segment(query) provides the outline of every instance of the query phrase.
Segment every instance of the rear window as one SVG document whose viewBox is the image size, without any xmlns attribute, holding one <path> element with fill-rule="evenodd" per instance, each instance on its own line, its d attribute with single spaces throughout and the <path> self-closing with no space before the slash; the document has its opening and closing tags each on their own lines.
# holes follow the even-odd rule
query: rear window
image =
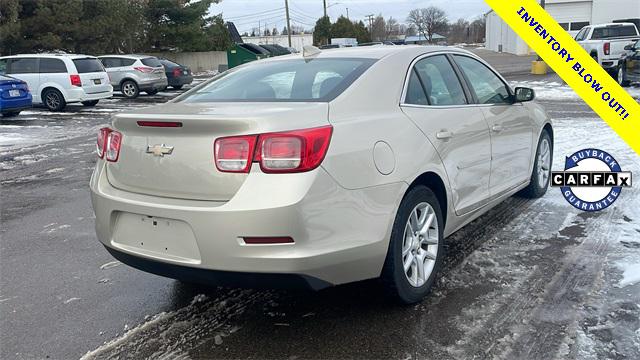
<svg viewBox="0 0 640 360">
<path fill-rule="evenodd" d="M 637 36 L 636 28 L 631 25 L 626 26 L 620 26 L 601 28 L 597 28 L 593 30 L 593 33 L 591 38 L 592 40 L 605 39 L 630 36 Z"/>
<path fill-rule="evenodd" d="M 188 102 L 252 101 L 267 102 L 287 101 L 310 102 L 318 102 L 329 101 L 336 97 L 352 84 L 360 75 L 374 63 L 376 59 L 348 58 L 306 60 L 302 59 L 255 63 L 231 70 L 194 91 L 187 94 L 181 101 Z"/>
<path fill-rule="evenodd" d="M 40 58 L 39 73 L 67 73 L 67 68 L 63 61 L 59 59 L 47 58 Z"/>
<path fill-rule="evenodd" d="M 179 67 L 180 65 L 169 60 L 163 59 L 164 60 L 160 60 L 161 64 L 168 67 Z"/>
<path fill-rule="evenodd" d="M 145 58 L 141 59 L 141 62 L 145 65 L 151 67 L 161 67 L 162 65 L 158 59 L 157 58 L 149 57 L 150 58 Z"/>
<path fill-rule="evenodd" d="M 98 59 L 94 58 L 82 58 L 80 59 L 74 59 L 73 61 L 79 74 L 82 73 L 103 72 L 104 70 L 102 63 Z"/>
</svg>

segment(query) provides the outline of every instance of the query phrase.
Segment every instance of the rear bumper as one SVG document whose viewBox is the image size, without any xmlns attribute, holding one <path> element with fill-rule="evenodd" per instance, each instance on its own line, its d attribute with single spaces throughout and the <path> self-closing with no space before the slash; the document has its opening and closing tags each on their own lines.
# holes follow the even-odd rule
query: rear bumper
<svg viewBox="0 0 640 360">
<path fill-rule="evenodd" d="M 0 113 L 10 112 L 24 110 L 32 107 L 32 98 L 30 94 L 28 97 L 16 99 L 4 99 L 0 100 Z"/>
<path fill-rule="evenodd" d="M 162 79 L 148 80 L 144 80 L 138 83 L 138 86 L 140 91 L 154 90 L 161 90 L 168 86 L 168 82 L 167 78 L 160 78 Z"/>
<path fill-rule="evenodd" d="M 168 78 L 168 85 L 171 86 L 178 86 L 182 85 L 191 84 L 193 81 L 193 77 L 189 75 L 190 76 L 184 76 Z"/>
<path fill-rule="evenodd" d="M 76 89 L 66 89 L 65 100 L 68 103 L 79 102 L 104 99 L 113 97 L 113 87 L 109 85 L 108 90 L 100 92 L 94 93 L 86 93 L 84 89 L 80 88 Z"/>
<path fill-rule="evenodd" d="M 239 191 L 229 202 L 216 202 L 173 199 L 132 193 L 114 188 L 108 181 L 104 161 L 99 160 L 90 183 L 92 201 L 96 217 L 96 230 L 99 241 L 108 248 L 137 259 L 153 262 L 153 270 L 145 266 L 144 270 L 170 277 L 190 278 L 194 281 L 206 282 L 214 274 L 206 271 L 223 271 L 228 285 L 257 284 L 258 279 L 284 276 L 302 278 L 313 289 L 378 277 L 382 269 L 396 207 L 407 185 L 399 183 L 358 190 L 347 190 L 341 187 L 321 168 L 308 173 L 283 175 L 276 181 L 265 181 L 264 177 L 274 176 L 253 170 Z M 277 237 L 288 236 L 294 239 L 294 244 L 250 245 L 244 243 L 243 237 Z M 157 219 L 161 226 L 166 222 L 166 231 L 177 231 L 174 239 L 149 230 L 151 219 Z M 140 268 L 127 257 L 124 262 Z M 162 237 L 162 246 L 153 245 L 159 242 Z"/>
</svg>

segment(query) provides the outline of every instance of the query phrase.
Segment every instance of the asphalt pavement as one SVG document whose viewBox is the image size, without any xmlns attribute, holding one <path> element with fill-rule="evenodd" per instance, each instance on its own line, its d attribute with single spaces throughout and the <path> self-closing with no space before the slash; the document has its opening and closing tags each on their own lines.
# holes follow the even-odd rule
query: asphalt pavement
<svg viewBox="0 0 640 360">
<path fill-rule="evenodd" d="M 636 359 L 640 358 L 640 281 L 634 279 L 634 264 L 640 264 L 640 198 L 637 186 L 624 190 L 616 205 L 600 213 L 580 213 L 562 199 L 559 189 L 550 189 L 545 197 L 535 200 L 512 197 L 446 240 L 446 265 L 432 293 L 422 303 L 411 306 L 396 306 L 381 295 L 379 282 L 370 281 L 313 292 L 247 290 L 199 287 L 145 273 L 116 262 L 97 241 L 87 184 L 95 163 L 95 135 L 114 112 L 164 102 L 182 91 L 169 91 L 133 100 L 116 97 L 91 108 L 71 105 L 65 112 L 53 114 L 43 109 L 32 109 L 13 119 L 0 119 L 0 359 L 45 358 L 62 359 L 171 358 L 346 358 L 449 359 L 458 358 L 549 359 Z M 554 170 L 562 167 L 564 156 L 587 146 L 610 151 L 626 171 L 640 172 L 638 157 L 579 99 L 555 77 L 509 77 L 516 84 L 534 87 L 556 123 Z M 640 100 L 640 89 L 634 89 L 634 96 Z"/>
</svg>

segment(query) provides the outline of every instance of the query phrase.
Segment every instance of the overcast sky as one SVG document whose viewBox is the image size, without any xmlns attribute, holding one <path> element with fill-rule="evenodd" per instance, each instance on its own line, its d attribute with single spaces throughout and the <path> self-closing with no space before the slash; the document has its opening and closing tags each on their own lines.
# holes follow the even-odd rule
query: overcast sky
<svg viewBox="0 0 640 360">
<path fill-rule="evenodd" d="M 328 14 L 333 21 L 341 15 L 347 15 L 347 7 L 349 14 L 349 18 L 353 20 L 365 20 L 365 16 L 369 14 L 381 14 L 386 18 L 391 16 L 404 23 L 410 9 L 426 7 L 433 5 L 445 10 L 450 21 L 454 21 L 459 18 L 474 19 L 490 9 L 483 0 L 339 0 L 327 0 Z M 260 23 L 263 29 L 265 23 L 271 28 L 276 27 L 280 32 L 285 25 L 284 0 L 222 0 L 219 4 L 211 5 L 211 14 L 223 13 L 225 21 L 233 21 L 240 33 L 249 32 Z M 312 28 L 315 22 L 323 13 L 323 0 L 289 0 L 290 14 L 292 25 L 299 25 L 308 29 Z"/>
</svg>

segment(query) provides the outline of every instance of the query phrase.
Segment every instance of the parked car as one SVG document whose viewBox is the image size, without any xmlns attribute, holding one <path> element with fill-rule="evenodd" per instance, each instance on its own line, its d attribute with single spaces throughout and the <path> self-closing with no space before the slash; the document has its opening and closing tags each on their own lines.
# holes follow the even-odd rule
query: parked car
<svg viewBox="0 0 640 360">
<path fill-rule="evenodd" d="M 611 23 L 605 24 L 593 25 L 584 27 L 574 38 L 604 69 L 613 74 L 617 74 L 620 57 L 625 52 L 624 47 L 633 43 L 640 39 L 640 34 L 634 23 Z"/>
<path fill-rule="evenodd" d="M 620 60 L 620 64 L 618 69 L 617 78 L 619 84 L 624 87 L 628 86 L 633 82 L 640 82 L 640 39 L 631 45 L 626 45 L 625 50 Z"/>
<path fill-rule="evenodd" d="M 29 90 L 27 83 L 21 80 L 5 75 L 0 75 L 0 112 L 4 117 L 17 116 L 23 109 L 31 108 L 32 104 L 32 96 Z"/>
<path fill-rule="evenodd" d="M 101 99 L 110 98 L 113 93 L 113 89 L 109 82 L 108 76 L 101 64 L 96 57 L 86 55 L 64 54 L 26 54 L 0 57 L 0 69 L 5 69 L 4 73 L 26 82 L 32 94 L 34 104 L 44 104 L 50 111 L 62 111 L 68 103 L 80 102 L 86 106 L 95 106 Z"/>
<path fill-rule="evenodd" d="M 159 58 L 160 63 L 164 66 L 165 72 L 166 78 L 167 76 L 168 85 L 175 89 L 181 89 L 185 85 L 193 83 L 193 78 L 191 70 L 187 67 L 176 63 L 166 59 Z"/>
<path fill-rule="evenodd" d="M 137 98 L 142 90 L 151 96 L 168 86 L 168 82 L 163 65 L 156 57 L 144 55 L 107 55 L 98 57 L 108 72 L 111 81 L 111 85 L 117 90 L 121 91 L 124 96 L 128 98 Z"/>
<path fill-rule="evenodd" d="M 458 48 L 413 46 L 385 46 L 320 51 L 316 48 L 304 55 L 287 55 L 241 65 L 185 93 L 167 104 L 115 114 L 111 126 L 100 130 L 97 142 L 98 160 L 90 184 L 98 240 L 121 262 L 153 273 L 189 281 L 240 286 L 305 286 L 315 289 L 382 276 L 389 292 L 405 303 L 416 302 L 426 295 L 443 263 L 443 239 L 515 193 L 534 198 L 545 195 L 549 182 L 553 145 L 552 120 L 534 100 L 533 89 L 511 87 L 491 66 L 470 52 Z"/>
</svg>

